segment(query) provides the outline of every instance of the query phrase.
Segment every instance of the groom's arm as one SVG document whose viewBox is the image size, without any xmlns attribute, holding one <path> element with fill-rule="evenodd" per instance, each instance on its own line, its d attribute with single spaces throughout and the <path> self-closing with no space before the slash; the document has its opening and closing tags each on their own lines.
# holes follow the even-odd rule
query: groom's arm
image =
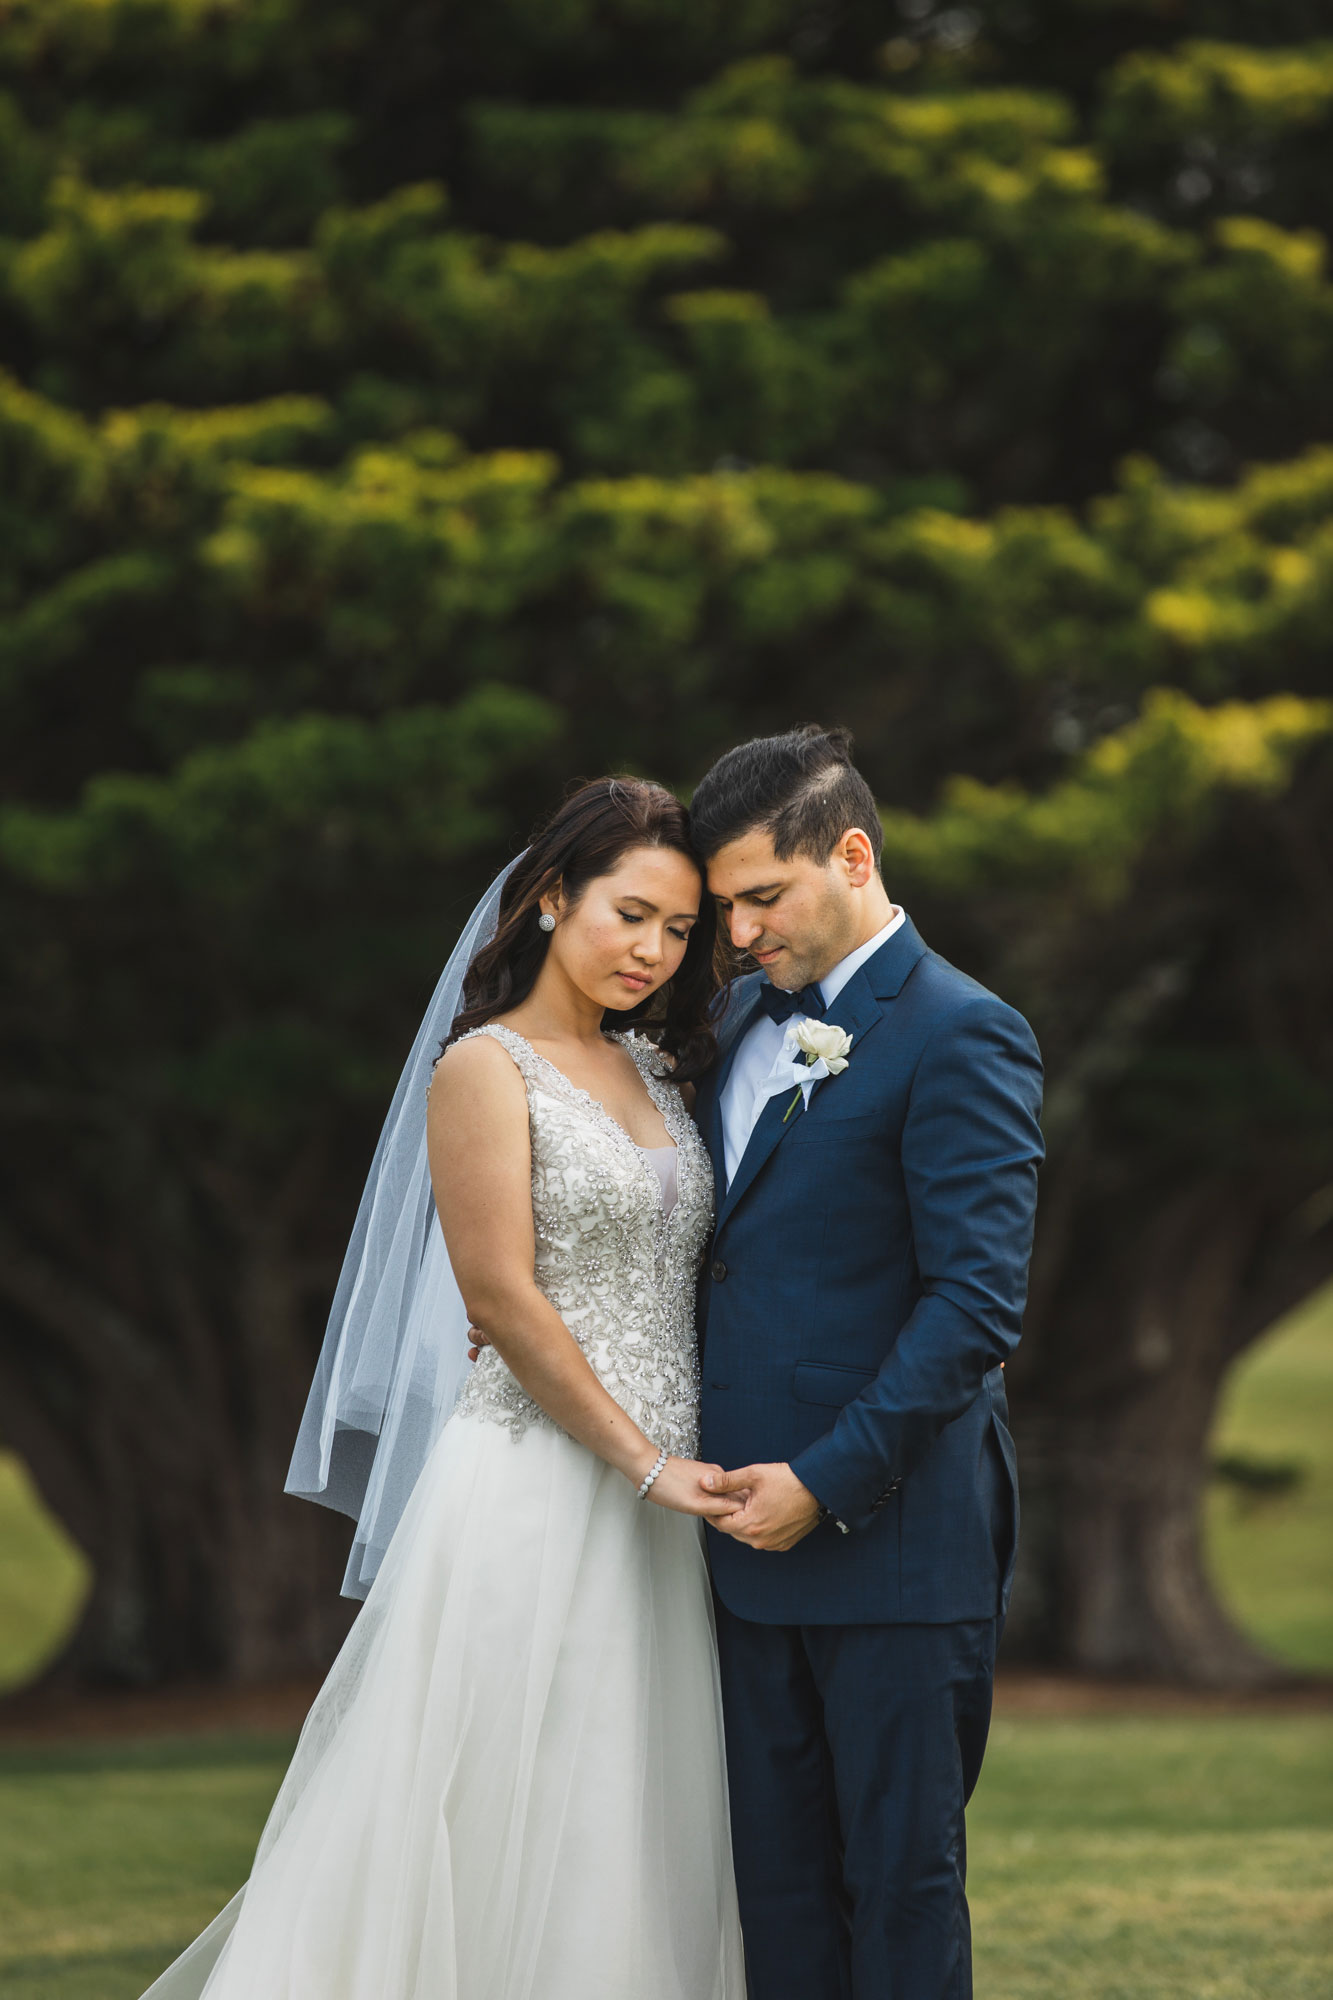
<svg viewBox="0 0 1333 2000">
<path fill-rule="evenodd" d="M 1037 1167 L 1045 1153 L 1040 1130 L 1041 1062 L 1035 1039 L 1024 1018 L 990 995 L 971 1002 L 940 1025 L 922 1055 L 912 1085 L 902 1144 L 902 1160 L 922 1295 L 872 1384 L 843 1408 L 831 1430 L 791 1461 L 791 1469 L 821 1504 L 854 1528 L 870 1524 L 876 1504 L 907 1477 L 942 1429 L 971 1406 L 987 1372 L 1011 1353 L 1020 1336 L 1035 1213 Z"/>
</svg>

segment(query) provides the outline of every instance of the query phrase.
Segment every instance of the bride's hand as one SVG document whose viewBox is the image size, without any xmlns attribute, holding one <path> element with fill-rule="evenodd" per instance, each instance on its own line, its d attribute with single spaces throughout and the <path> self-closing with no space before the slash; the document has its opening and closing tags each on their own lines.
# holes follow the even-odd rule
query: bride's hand
<svg viewBox="0 0 1333 2000">
<path fill-rule="evenodd" d="M 710 1494 L 702 1484 L 705 1474 L 722 1475 L 722 1467 L 694 1460 L 671 1456 L 650 1488 L 646 1498 L 673 1511 L 703 1516 L 713 1520 L 722 1520 L 741 1510 L 748 1499 L 748 1493 Z"/>
</svg>

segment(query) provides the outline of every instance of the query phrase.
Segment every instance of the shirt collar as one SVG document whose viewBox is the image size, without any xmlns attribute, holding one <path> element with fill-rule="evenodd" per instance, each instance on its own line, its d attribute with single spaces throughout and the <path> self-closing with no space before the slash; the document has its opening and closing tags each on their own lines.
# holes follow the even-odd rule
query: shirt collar
<svg viewBox="0 0 1333 2000">
<path fill-rule="evenodd" d="M 838 963 L 819 983 L 826 1008 L 831 1007 L 838 996 L 861 966 L 869 960 L 906 921 L 906 912 L 895 905 L 895 914 L 881 930 Z"/>
</svg>

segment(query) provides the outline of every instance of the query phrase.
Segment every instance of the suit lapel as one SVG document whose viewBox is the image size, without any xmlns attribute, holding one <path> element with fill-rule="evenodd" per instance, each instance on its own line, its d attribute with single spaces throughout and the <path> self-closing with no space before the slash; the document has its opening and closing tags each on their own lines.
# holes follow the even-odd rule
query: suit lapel
<svg viewBox="0 0 1333 2000">
<path fill-rule="evenodd" d="M 739 1049 L 756 1011 L 761 980 L 754 980 L 748 991 L 737 997 L 737 1016 L 734 1028 L 724 1021 L 719 1028 L 724 1047 L 718 1063 L 707 1083 L 708 1094 L 703 1123 L 705 1142 L 712 1162 L 715 1187 L 715 1212 L 719 1217 L 725 1200 L 725 1146 L 722 1118 L 723 1094 Z"/>
<path fill-rule="evenodd" d="M 926 948 L 909 919 L 866 964 L 859 968 L 828 1009 L 825 1018 L 852 1036 L 848 1071 L 815 1084 L 808 1105 L 784 1116 L 793 1097 L 785 1091 L 767 1102 L 752 1133 L 729 1189 L 722 1190 L 721 1096 L 743 1029 L 733 1042 L 719 1076 L 712 1116 L 716 1130 L 714 1157 L 719 1230 L 783 1138 L 801 1118 L 810 1114 L 821 1090 L 854 1082 L 858 1049 L 884 1012 L 881 1001 L 894 998 Z"/>
<path fill-rule="evenodd" d="M 751 1134 L 730 1186 L 720 1193 L 716 1224 L 719 1230 L 741 1197 L 751 1184 L 787 1129 L 783 1122 L 786 1107 L 791 1101 L 790 1094 L 784 1093 L 768 1100 Z"/>
</svg>

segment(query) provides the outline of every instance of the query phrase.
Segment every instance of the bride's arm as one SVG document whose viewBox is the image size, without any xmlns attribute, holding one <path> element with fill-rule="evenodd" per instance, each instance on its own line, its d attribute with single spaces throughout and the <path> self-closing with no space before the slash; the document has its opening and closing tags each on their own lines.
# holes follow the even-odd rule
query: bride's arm
<svg viewBox="0 0 1333 2000">
<path fill-rule="evenodd" d="M 521 1386 L 569 1434 L 638 1486 L 652 1468 L 659 1451 L 602 1385 L 557 1311 L 538 1289 L 534 1276 L 535 1243 L 531 1201 L 531 1153 L 526 1089 L 517 1068 L 493 1037 L 480 1036 L 450 1048 L 437 1064 L 429 1095 L 427 1133 L 432 1185 L 452 1267 L 470 1319 L 482 1327 Z M 709 1496 L 698 1483 L 704 1471 L 722 1470 L 673 1457 L 650 1489 L 650 1498 L 677 1510 L 720 1518 L 737 1509 L 734 1496 Z"/>
</svg>

